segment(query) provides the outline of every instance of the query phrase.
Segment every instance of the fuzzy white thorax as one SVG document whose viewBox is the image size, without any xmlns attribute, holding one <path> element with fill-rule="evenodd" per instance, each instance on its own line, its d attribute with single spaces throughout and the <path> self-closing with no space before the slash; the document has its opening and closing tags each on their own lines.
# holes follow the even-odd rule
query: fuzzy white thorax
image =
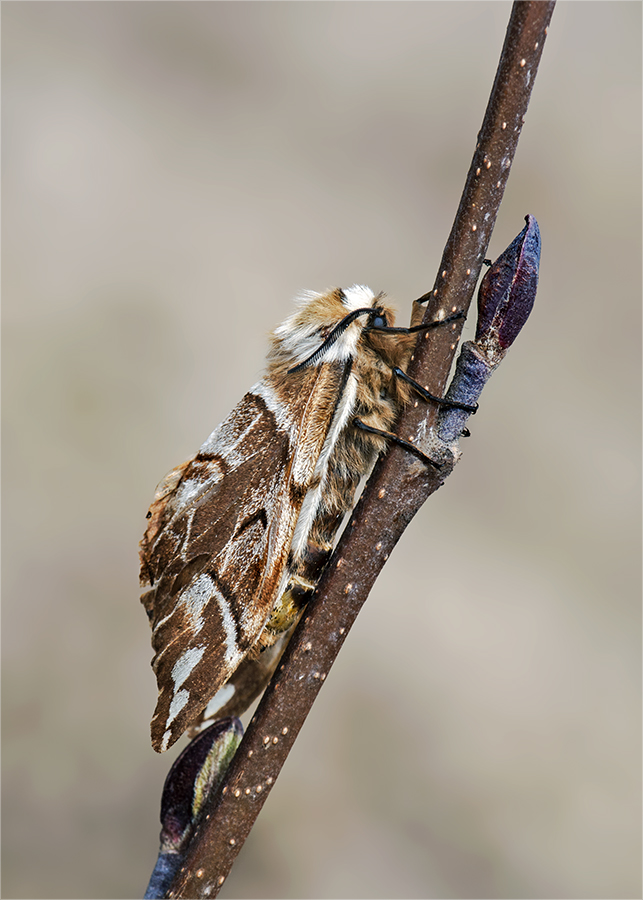
<svg viewBox="0 0 643 900">
<path fill-rule="evenodd" d="M 297 310 L 275 329 L 275 335 L 292 358 L 295 366 L 309 357 L 323 344 L 323 339 L 320 335 L 320 328 L 336 323 L 306 319 L 302 312 L 307 306 L 324 295 L 313 291 L 307 291 L 301 293 L 296 299 Z M 333 344 L 327 348 L 317 363 L 339 361 L 344 362 L 355 355 L 357 344 L 365 323 L 358 319 L 346 328 Z M 357 309 L 373 306 L 376 297 L 371 289 L 362 285 L 354 285 L 350 288 L 342 289 L 346 314 Z"/>
</svg>

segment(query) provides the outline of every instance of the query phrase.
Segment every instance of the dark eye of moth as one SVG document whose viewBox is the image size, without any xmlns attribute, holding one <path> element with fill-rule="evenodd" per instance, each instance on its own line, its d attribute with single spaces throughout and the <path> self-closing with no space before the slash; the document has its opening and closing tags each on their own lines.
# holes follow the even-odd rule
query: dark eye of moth
<svg viewBox="0 0 643 900">
<path fill-rule="evenodd" d="M 373 328 L 380 328 L 387 327 L 387 321 L 386 317 L 384 313 L 380 311 L 374 311 L 369 322 L 369 326 Z"/>
</svg>

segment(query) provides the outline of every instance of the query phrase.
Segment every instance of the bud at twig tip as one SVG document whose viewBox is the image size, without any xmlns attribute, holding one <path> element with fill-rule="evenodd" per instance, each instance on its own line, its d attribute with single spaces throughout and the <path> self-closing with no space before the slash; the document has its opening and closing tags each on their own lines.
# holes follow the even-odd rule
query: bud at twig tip
<svg viewBox="0 0 643 900">
<path fill-rule="evenodd" d="M 532 310 L 537 290 L 540 255 L 540 234 L 537 221 L 533 216 L 527 214 L 525 227 L 504 252 L 492 265 L 481 282 L 478 297 L 478 318 L 475 343 L 494 365 L 500 361 L 517 336 Z"/>
<path fill-rule="evenodd" d="M 176 759 L 169 772 L 164 785 L 161 804 L 161 845 L 166 851 L 182 847 L 191 828 L 195 824 L 206 798 L 218 785 L 242 736 L 242 726 L 237 718 L 224 718 L 216 722 L 196 737 Z"/>
</svg>

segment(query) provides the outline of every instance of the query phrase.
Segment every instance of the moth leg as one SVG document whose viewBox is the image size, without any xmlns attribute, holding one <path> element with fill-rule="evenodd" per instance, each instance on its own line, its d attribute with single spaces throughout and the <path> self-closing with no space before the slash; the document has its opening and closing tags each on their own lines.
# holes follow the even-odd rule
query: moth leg
<svg viewBox="0 0 643 900">
<path fill-rule="evenodd" d="M 429 323 L 406 327 L 390 326 L 368 326 L 363 330 L 367 332 L 371 331 L 380 332 L 391 334 L 413 334 L 421 331 L 425 331 L 465 318 L 464 312 L 457 312 L 449 316 Z"/>
<path fill-rule="evenodd" d="M 461 403 L 436 396 L 429 392 L 416 381 L 406 374 L 403 370 L 398 367 L 393 367 L 392 371 L 394 375 L 407 383 L 426 400 L 436 403 L 448 408 L 454 408 L 463 410 L 472 414 L 476 413 L 478 409 L 478 404 L 472 405 Z"/>
<path fill-rule="evenodd" d="M 442 468 L 440 464 L 434 461 L 412 444 L 393 433 L 370 426 L 366 425 L 362 420 L 355 418 L 352 423 L 352 425 L 366 432 L 378 435 L 387 439 L 400 446 L 419 458 L 426 464 L 438 469 Z"/>
</svg>

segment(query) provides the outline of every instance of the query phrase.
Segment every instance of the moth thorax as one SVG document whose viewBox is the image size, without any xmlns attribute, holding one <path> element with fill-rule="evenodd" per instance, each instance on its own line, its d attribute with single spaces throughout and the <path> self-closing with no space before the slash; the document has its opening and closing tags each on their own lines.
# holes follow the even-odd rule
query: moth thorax
<svg viewBox="0 0 643 900">
<path fill-rule="evenodd" d="M 296 366 L 319 351 L 319 356 L 314 359 L 313 363 L 345 361 L 355 356 L 365 321 L 363 316 L 351 317 L 352 313 L 371 308 L 378 298 L 370 288 L 358 284 L 346 289 L 335 288 L 324 293 L 305 292 L 298 300 L 298 309 L 276 329 L 273 335 L 273 353 L 288 355 Z"/>
</svg>

